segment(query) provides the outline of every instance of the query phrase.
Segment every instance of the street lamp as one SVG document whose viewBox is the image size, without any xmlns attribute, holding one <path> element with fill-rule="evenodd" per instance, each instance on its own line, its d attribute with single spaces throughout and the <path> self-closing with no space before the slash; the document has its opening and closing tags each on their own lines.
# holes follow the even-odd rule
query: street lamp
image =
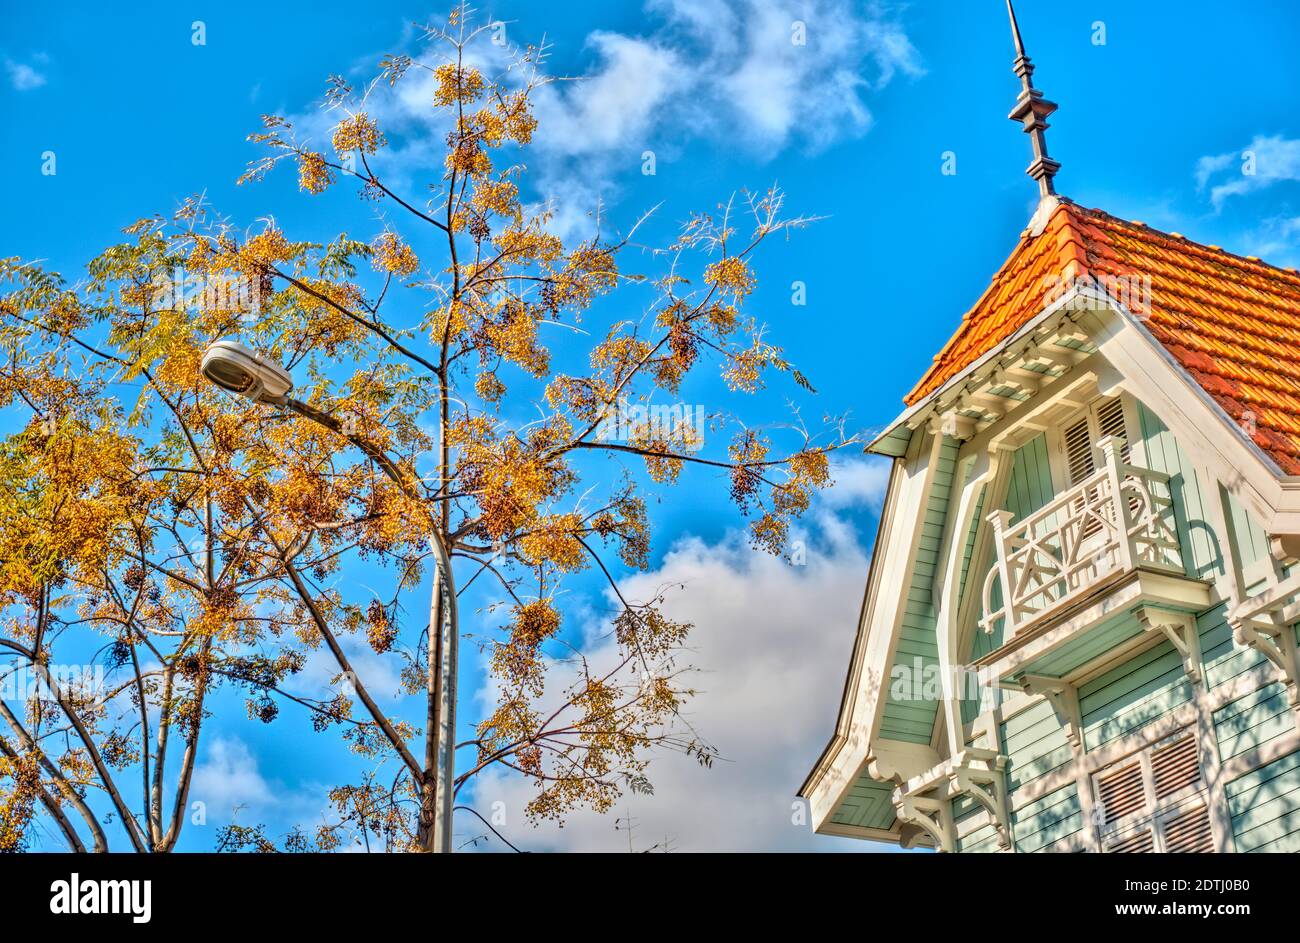
<svg viewBox="0 0 1300 943">
<path fill-rule="evenodd" d="M 284 368 L 237 342 L 217 340 L 205 350 L 200 367 L 203 376 L 223 389 L 258 403 L 279 405 L 346 437 L 373 458 L 394 484 L 406 491 L 407 484 L 390 458 L 372 443 L 358 436 L 344 433 L 342 424 L 327 412 L 288 396 L 294 387 L 292 377 Z M 435 851 L 451 852 L 452 787 L 454 775 L 458 621 L 456 593 L 451 578 L 450 558 L 438 534 L 432 532 L 429 544 L 437 557 L 440 576 L 434 590 L 446 594 L 438 631 L 439 671 L 439 722 L 435 743 L 437 805 L 433 830 Z M 430 632 L 434 608 L 431 603 Z"/>
<path fill-rule="evenodd" d="M 284 405 L 293 386 L 292 378 L 287 371 L 241 344 L 229 341 L 218 341 L 208 347 L 202 359 L 200 368 L 203 375 L 219 387 L 260 403 Z"/>
</svg>

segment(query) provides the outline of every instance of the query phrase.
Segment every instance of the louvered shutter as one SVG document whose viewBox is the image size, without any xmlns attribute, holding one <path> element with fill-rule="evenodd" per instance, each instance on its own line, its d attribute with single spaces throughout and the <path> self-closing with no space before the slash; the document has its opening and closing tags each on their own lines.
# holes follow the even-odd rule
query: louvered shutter
<svg viewBox="0 0 1300 943">
<path fill-rule="evenodd" d="M 1114 842 L 1107 847 L 1107 851 L 1111 853 L 1149 853 L 1154 851 L 1154 834 L 1148 827 L 1128 834 L 1123 838 Z"/>
<path fill-rule="evenodd" d="M 1089 418 L 1086 414 L 1082 419 L 1067 428 L 1064 433 L 1067 467 L 1070 484 L 1073 488 L 1095 472 L 1095 465 L 1092 443 L 1092 431 Z M 1101 530 L 1101 524 L 1091 517 L 1085 521 L 1079 538 L 1084 541 Z M 1070 514 L 1074 516 L 1082 512 L 1092 495 L 1080 497 L 1071 502 Z"/>
<path fill-rule="evenodd" d="M 1117 397 L 1094 402 L 1080 419 L 1066 428 L 1063 435 L 1070 486 L 1075 486 L 1097 471 L 1100 452 L 1094 446 L 1108 435 L 1124 436 L 1125 444 L 1120 453 L 1122 461 L 1128 462 L 1130 454 L 1122 400 Z M 1103 526 L 1096 519 L 1088 518 L 1079 536 L 1084 541 L 1099 532 Z M 1097 492 L 1090 489 L 1089 495 L 1080 497 L 1074 504 L 1071 512 L 1078 513 L 1086 506 L 1089 500 L 1096 500 Z M 1136 514 L 1140 507 L 1140 501 L 1136 494 L 1130 494 L 1128 500 L 1130 512 Z"/>
<path fill-rule="evenodd" d="M 1183 809 L 1163 821 L 1163 830 L 1165 851 L 1173 853 L 1210 853 L 1214 851 L 1214 847 L 1208 807 L 1202 803 L 1192 807 Z"/>
<path fill-rule="evenodd" d="M 1141 763 L 1136 759 L 1097 778 L 1098 797 L 1104 812 L 1104 822 L 1107 826 L 1125 815 L 1142 810 L 1147 802 L 1144 780 Z"/>
<path fill-rule="evenodd" d="M 1071 486 L 1077 485 L 1093 473 L 1095 468 L 1089 424 L 1087 416 L 1066 429 L 1064 437 L 1069 477 Z"/>
<path fill-rule="evenodd" d="M 1122 436 L 1125 444 L 1120 451 L 1121 462 L 1130 463 L 1131 446 L 1125 423 L 1123 404 L 1121 399 L 1115 398 L 1103 402 L 1096 409 L 1096 417 L 1098 428 L 1098 441 L 1110 435 Z M 1130 491 L 1127 502 L 1131 516 L 1137 516 L 1142 507 L 1142 501 L 1137 493 Z"/>
<path fill-rule="evenodd" d="M 1066 428 L 1063 435 L 1066 454 L 1067 469 L 1071 486 L 1076 485 L 1092 474 L 1098 468 L 1094 445 L 1102 439 L 1111 435 L 1121 436 L 1126 441 L 1120 455 L 1125 462 L 1129 461 L 1131 448 L 1125 422 L 1123 403 L 1119 397 L 1102 401 L 1090 408 L 1084 416 Z"/>
<path fill-rule="evenodd" d="M 1155 748 L 1151 754 L 1151 765 L 1156 799 L 1159 800 L 1199 782 L 1201 778 L 1199 760 L 1195 738 L 1189 734 Z"/>
<path fill-rule="evenodd" d="M 1125 439 L 1125 445 L 1121 451 L 1121 457 L 1125 462 L 1129 462 L 1130 450 L 1124 417 L 1123 402 L 1118 398 L 1103 401 L 1096 409 L 1097 431 L 1097 441 L 1111 435 L 1120 436 Z"/>
<path fill-rule="evenodd" d="M 1214 836 L 1196 736 L 1192 728 L 1185 729 L 1109 768 L 1099 771 L 1094 778 L 1095 794 L 1101 816 L 1101 839 L 1106 852 L 1211 852 L 1215 850 Z"/>
</svg>

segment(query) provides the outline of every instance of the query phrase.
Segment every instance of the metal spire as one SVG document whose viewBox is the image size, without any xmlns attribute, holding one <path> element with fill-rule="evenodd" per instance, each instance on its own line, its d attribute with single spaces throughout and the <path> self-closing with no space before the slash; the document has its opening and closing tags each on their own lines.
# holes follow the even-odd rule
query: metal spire
<svg viewBox="0 0 1300 943">
<path fill-rule="evenodd" d="M 1006 1 L 1016 52 L 1013 70 L 1022 80 L 1022 88 L 1015 107 L 1008 117 L 1023 124 L 1025 133 L 1030 135 L 1034 157 L 1027 169 L 1026 173 L 1038 182 L 1041 197 L 1046 198 L 1055 195 L 1053 178 L 1060 167 L 1059 163 L 1049 157 L 1044 132 L 1049 126 L 1045 119 L 1057 109 L 1057 104 L 1044 98 L 1041 91 L 1034 88 L 1032 78 L 1034 67 L 1026 54 L 1011 0 Z"/>
</svg>

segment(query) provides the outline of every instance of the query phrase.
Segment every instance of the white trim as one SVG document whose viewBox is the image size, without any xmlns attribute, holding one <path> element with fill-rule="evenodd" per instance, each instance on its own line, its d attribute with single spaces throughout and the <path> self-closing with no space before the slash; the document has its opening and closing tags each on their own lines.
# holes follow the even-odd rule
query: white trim
<svg viewBox="0 0 1300 943">
<path fill-rule="evenodd" d="M 934 488 L 936 470 L 943 446 L 944 437 L 938 433 L 921 442 L 914 477 L 918 486 L 913 490 L 915 505 L 904 512 L 904 520 L 914 522 L 912 526 L 891 549 L 895 566 L 885 575 L 884 586 L 899 588 L 899 593 L 891 593 L 883 612 L 884 617 L 876 620 L 873 626 L 886 627 L 887 636 L 878 631 L 873 634 L 884 642 L 885 660 L 881 663 L 881 683 L 872 694 L 874 705 L 868 721 L 868 744 L 882 737 L 880 730 L 885 711 L 878 708 L 887 701 L 888 673 L 907 609 L 908 596 L 924 531 L 923 520 L 928 511 Z"/>
<path fill-rule="evenodd" d="M 1216 852 L 1225 853 L 1234 851 L 1230 812 L 1225 791 L 1216 733 L 1213 721 L 1213 713 L 1204 697 L 1197 696 L 1192 700 L 1197 710 L 1193 733 L 1197 738 L 1201 777 L 1208 795 L 1211 827 Z"/>
<path fill-rule="evenodd" d="M 1031 628 L 972 664 L 988 669 L 994 679 L 1009 677 L 1021 668 L 1049 654 L 1073 640 L 1082 632 L 1096 626 L 1115 614 L 1129 612 L 1140 605 L 1151 604 L 1182 609 L 1194 613 L 1203 611 L 1211 606 L 1210 585 L 1198 580 L 1135 568 L 1116 572 L 1098 583 L 1098 592 L 1090 602 L 1080 607 L 1072 617 L 1048 623 L 1041 629 Z M 1151 645 L 1151 640 L 1139 635 L 1126 644 L 1126 654 L 1131 655 Z"/>
<path fill-rule="evenodd" d="M 996 482 L 1010 463 L 1008 453 L 1000 450 L 975 456 L 969 481 L 964 482 L 956 513 L 951 515 L 952 526 L 942 575 L 940 597 L 936 615 L 936 638 L 941 676 L 946 689 L 955 677 L 954 667 L 962 664 L 960 631 L 961 621 L 959 609 L 969 609 L 961 604 L 962 583 L 961 560 L 981 493 L 988 493 L 986 487 Z M 947 737 L 948 755 L 955 755 L 965 748 L 961 710 L 961 690 L 945 690 L 942 702 Z M 965 577 L 968 587 L 974 587 L 969 568 Z M 974 567 L 977 548 L 973 546 L 970 567 Z M 970 592 L 968 598 L 975 598 L 978 593 Z M 976 545 L 980 539 L 976 531 Z"/>
<path fill-rule="evenodd" d="M 808 800 L 813 829 L 820 832 L 870 756 L 871 732 L 880 722 L 881 693 L 887 690 L 885 670 L 894 647 L 907 596 L 906 592 L 879 592 L 879 588 L 905 585 L 920 537 L 919 521 L 932 485 L 933 465 L 918 454 L 921 436 L 914 436 L 907 456 L 895 460 L 882 514 L 850 670 L 835 735 L 799 793 Z"/>
</svg>

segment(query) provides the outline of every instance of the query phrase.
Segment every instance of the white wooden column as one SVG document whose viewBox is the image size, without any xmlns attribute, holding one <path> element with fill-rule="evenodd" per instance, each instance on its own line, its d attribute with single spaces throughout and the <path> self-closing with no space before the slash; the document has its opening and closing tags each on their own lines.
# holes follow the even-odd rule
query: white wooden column
<svg viewBox="0 0 1300 943">
<path fill-rule="evenodd" d="M 943 707 L 947 739 L 947 756 L 954 756 L 965 747 L 961 707 L 964 679 L 957 679 L 957 672 L 962 666 L 959 650 L 962 626 L 959 621 L 962 575 L 962 559 L 966 543 L 982 493 L 996 478 L 1005 453 L 997 449 L 991 455 L 984 453 L 976 456 L 969 480 L 963 487 L 956 513 L 949 515 L 950 526 L 947 538 L 947 550 L 937 597 L 936 630 L 940 670 L 944 685 Z M 967 571 L 966 583 L 973 586 L 972 573 Z M 977 564 L 972 553 L 971 568 Z"/>
</svg>

